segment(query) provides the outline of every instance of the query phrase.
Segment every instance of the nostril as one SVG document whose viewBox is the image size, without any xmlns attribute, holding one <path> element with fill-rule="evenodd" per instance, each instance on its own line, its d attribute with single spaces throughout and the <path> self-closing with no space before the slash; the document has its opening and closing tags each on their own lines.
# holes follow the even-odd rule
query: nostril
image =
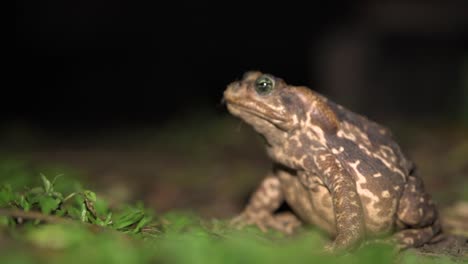
<svg viewBox="0 0 468 264">
<path fill-rule="evenodd" d="M 236 92 L 240 89 L 241 85 L 242 84 L 238 81 L 234 83 L 233 82 L 232 89 L 235 93 Z"/>
</svg>

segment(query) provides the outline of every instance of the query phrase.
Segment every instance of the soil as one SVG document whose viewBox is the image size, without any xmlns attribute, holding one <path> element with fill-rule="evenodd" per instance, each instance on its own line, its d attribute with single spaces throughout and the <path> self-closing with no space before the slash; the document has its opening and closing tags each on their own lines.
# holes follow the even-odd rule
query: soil
<svg viewBox="0 0 468 264">
<path fill-rule="evenodd" d="M 450 258 L 453 260 L 463 262 L 468 261 L 468 237 L 452 235 L 446 235 L 444 239 L 436 243 L 431 244 L 427 244 L 422 247 L 415 249 L 414 250 L 419 254 L 436 258 L 445 256 Z"/>
</svg>

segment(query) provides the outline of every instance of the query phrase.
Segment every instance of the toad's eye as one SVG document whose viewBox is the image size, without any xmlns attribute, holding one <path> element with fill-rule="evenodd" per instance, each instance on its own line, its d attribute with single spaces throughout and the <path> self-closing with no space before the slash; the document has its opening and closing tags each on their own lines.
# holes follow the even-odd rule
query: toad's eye
<svg viewBox="0 0 468 264">
<path fill-rule="evenodd" d="M 256 79 L 255 84 L 255 91 L 260 95 L 265 95 L 270 94 L 274 87 L 274 81 L 271 77 L 264 75 Z"/>
</svg>

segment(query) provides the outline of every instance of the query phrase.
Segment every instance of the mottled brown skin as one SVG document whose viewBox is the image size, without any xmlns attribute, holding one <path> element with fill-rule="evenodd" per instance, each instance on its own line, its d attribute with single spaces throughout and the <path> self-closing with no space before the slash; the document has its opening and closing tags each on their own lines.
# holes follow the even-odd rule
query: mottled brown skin
<svg viewBox="0 0 468 264">
<path fill-rule="evenodd" d="M 425 191 L 421 179 L 416 175 L 413 163 L 405 157 L 388 129 L 331 101 L 306 87 L 288 85 L 282 79 L 259 72 L 247 72 L 241 80 L 229 84 L 224 93 L 224 100 L 230 113 L 249 124 L 265 138 L 267 152 L 275 164 L 272 172 L 268 175 L 254 194 L 243 212 L 232 222 L 237 225 L 255 224 L 263 230 L 273 228 L 289 234 L 302 223 L 314 224 L 326 231 L 335 238 L 331 249 L 352 249 L 365 239 L 393 234 L 391 238 L 401 249 L 420 246 L 433 240 L 441 233 L 437 210 L 430 197 Z M 295 214 L 273 214 L 283 201 L 287 202 Z M 259 87 L 265 85 L 265 79 L 272 84 L 266 92 Z"/>
</svg>

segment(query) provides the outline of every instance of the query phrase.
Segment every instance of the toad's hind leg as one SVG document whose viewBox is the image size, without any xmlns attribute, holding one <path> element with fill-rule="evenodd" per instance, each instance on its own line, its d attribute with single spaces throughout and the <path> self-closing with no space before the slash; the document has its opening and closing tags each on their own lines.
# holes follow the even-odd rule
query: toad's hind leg
<svg viewBox="0 0 468 264">
<path fill-rule="evenodd" d="M 401 197 L 397 213 L 397 224 L 401 230 L 395 234 L 393 238 L 398 245 L 398 247 L 402 249 L 421 246 L 434 240 L 441 237 L 441 226 L 438 219 L 437 210 L 431 198 L 424 190 L 423 184 L 420 178 L 413 176 L 409 176 L 408 182 Z"/>
<path fill-rule="evenodd" d="M 296 216 L 291 213 L 286 212 L 277 214 L 273 214 L 280 206 L 284 199 L 283 192 L 281 188 L 281 184 L 278 178 L 274 176 L 268 176 L 263 181 L 259 187 L 251 197 L 248 204 L 240 215 L 234 218 L 231 222 L 232 225 L 239 227 L 255 224 L 263 231 L 267 231 L 267 228 L 272 228 L 284 233 L 289 234 L 294 233 L 292 232 L 302 224 Z"/>
<path fill-rule="evenodd" d="M 427 243 L 431 243 L 436 242 L 442 239 L 443 235 L 441 232 L 441 226 L 439 220 L 436 220 L 434 223 L 426 227 L 406 229 L 398 232 L 393 237 L 399 249 L 405 249 L 413 247 L 418 247 L 422 246 Z"/>
</svg>

